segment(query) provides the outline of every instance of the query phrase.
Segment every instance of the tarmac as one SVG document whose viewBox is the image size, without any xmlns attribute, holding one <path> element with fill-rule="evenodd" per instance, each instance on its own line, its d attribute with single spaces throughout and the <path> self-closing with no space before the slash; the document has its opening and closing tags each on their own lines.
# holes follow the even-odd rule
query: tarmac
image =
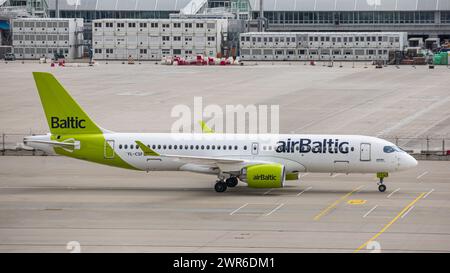
<svg viewBox="0 0 450 273">
<path fill-rule="evenodd" d="M 388 189 L 385 193 L 378 192 L 375 175 L 338 175 L 306 173 L 297 181 L 289 181 L 283 189 L 251 189 L 242 184 L 219 195 L 213 188 L 215 177 L 190 173 L 162 172 L 145 173 L 113 168 L 62 157 L 28 156 L 0 156 L 0 252 L 70 252 L 69 246 L 79 243 L 81 252 L 370 252 L 450 252 L 450 166 L 448 162 L 420 161 L 416 169 L 391 174 L 386 181 Z M 377 69 L 359 62 L 354 69 L 351 63 L 344 63 L 344 68 L 282 63 L 247 63 L 243 66 L 229 67 L 177 67 L 148 64 L 123 65 L 119 63 L 103 63 L 94 67 L 80 66 L 51 69 L 48 64 L 0 63 L 0 132 L 26 134 L 30 132 L 45 133 L 48 129 L 31 74 L 32 71 L 50 71 L 55 75 L 92 118 L 103 127 L 114 131 L 137 132 L 169 132 L 171 124 L 177 119 L 171 116 L 172 107 L 182 104 L 193 106 L 194 96 L 201 96 L 204 104 L 280 105 L 280 133 L 359 134 L 386 137 L 423 138 L 428 137 L 447 138 L 450 131 L 450 70 L 442 66 L 430 71 L 429 67 L 393 66 Z M 407 146 L 423 148 L 423 142 L 406 141 Z M 440 147 L 440 141 L 430 145 Z"/>
<path fill-rule="evenodd" d="M 67 245 L 74 241 L 79 243 L 81 252 L 353 252 L 450 252 L 450 170 L 448 162 L 421 161 L 416 169 L 401 173 L 394 173 L 385 181 L 388 189 L 385 193 L 378 192 L 375 175 L 337 175 L 306 173 L 297 181 L 289 181 L 284 189 L 251 189 L 242 184 L 219 195 L 213 190 L 215 177 L 188 173 L 153 172 L 149 173 L 123 170 L 62 157 L 0 157 L 0 252 L 68 252 Z M 366 243 L 372 240 L 378 243 L 370 243 L 368 248 Z"/>
</svg>

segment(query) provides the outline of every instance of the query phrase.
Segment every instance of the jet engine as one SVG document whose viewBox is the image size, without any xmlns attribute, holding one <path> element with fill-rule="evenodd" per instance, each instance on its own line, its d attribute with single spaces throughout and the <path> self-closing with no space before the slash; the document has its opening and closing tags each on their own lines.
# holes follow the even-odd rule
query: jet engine
<svg viewBox="0 0 450 273">
<path fill-rule="evenodd" d="M 280 164 L 259 164 L 257 165 L 253 165 L 242 168 L 239 177 L 240 180 L 248 184 L 249 187 L 254 188 L 280 188 L 284 186 L 285 176 L 285 167 Z"/>
</svg>

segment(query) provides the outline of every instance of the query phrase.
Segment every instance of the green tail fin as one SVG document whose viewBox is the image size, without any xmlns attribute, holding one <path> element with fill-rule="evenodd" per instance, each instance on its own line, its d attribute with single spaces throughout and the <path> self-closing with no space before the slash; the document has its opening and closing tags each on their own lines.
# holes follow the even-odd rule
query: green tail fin
<svg viewBox="0 0 450 273">
<path fill-rule="evenodd" d="M 51 133 L 60 135 L 69 134 L 101 134 L 102 131 L 89 117 L 56 79 L 51 73 L 33 72 L 34 77 L 39 94 Z"/>
</svg>

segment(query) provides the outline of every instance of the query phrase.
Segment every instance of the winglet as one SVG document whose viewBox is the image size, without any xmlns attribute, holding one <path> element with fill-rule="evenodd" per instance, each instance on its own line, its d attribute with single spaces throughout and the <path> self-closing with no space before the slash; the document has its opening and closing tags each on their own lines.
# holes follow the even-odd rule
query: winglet
<svg viewBox="0 0 450 273">
<path fill-rule="evenodd" d="M 139 141 L 135 141 L 136 143 L 139 147 L 144 153 L 145 156 L 160 156 L 160 154 L 159 154 L 141 142 Z"/>
<path fill-rule="evenodd" d="M 205 133 L 215 133 L 214 130 L 213 130 L 207 126 L 205 122 L 201 120 L 200 119 L 199 123 L 202 129 L 202 132 Z"/>
</svg>

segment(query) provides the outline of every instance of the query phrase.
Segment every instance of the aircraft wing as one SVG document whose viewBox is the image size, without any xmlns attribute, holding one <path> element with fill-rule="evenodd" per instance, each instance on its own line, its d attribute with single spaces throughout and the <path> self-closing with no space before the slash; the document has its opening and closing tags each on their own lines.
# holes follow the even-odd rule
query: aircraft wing
<svg viewBox="0 0 450 273">
<path fill-rule="evenodd" d="M 206 157 L 196 156 L 174 155 L 165 155 L 159 154 L 141 142 L 136 140 L 136 144 L 143 150 L 145 156 L 156 156 L 166 158 L 170 158 L 184 162 L 187 164 L 205 165 L 210 166 L 217 167 L 224 170 L 236 171 L 247 165 L 254 164 L 269 164 L 274 162 L 259 161 L 240 159 L 227 158 L 219 157 Z"/>
</svg>

